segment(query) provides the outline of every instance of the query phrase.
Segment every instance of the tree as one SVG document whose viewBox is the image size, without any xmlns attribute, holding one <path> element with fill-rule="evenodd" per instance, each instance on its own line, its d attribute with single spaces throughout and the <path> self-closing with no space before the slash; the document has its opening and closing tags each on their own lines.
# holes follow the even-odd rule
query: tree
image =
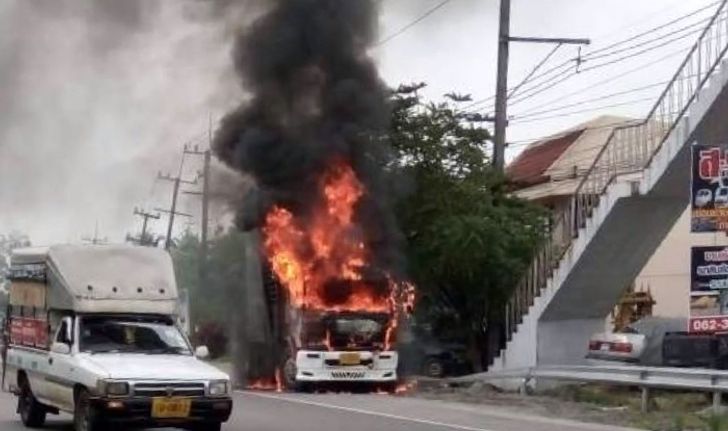
<svg viewBox="0 0 728 431">
<path fill-rule="evenodd" d="M 171 252 L 173 260 L 178 288 L 188 293 L 190 311 L 193 327 L 207 328 L 206 332 L 210 332 L 209 328 L 223 326 L 227 327 L 230 312 L 234 310 L 235 304 L 230 304 L 230 297 L 229 292 L 242 288 L 245 257 L 242 234 L 234 230 L 210 239 L 208 259 L 208 276 L 206 285 L 200 285 L 199 274 L 200 257 L 199 252 L 200 243 L 198 237 L 190 231 L 186 231 L 179 237 L 175 239 Z"/>
<path fill-rule="evenodd" d="M 473 121 L 478 119 L 457 109 L 458 102 L 467 98 L 455 97 L 444 103 L 423 103 L 417 93 L 422 84 L 400 88 L 393 96 L 393 119 L 390 137 L 400 173 L 413 182 L 412 191 L 398 202 L 397 215 L 406 238 L 409 272 L 418 286 L 419 298 L 417 317 L 432 324 L 435 331 L 446 336 L 463 335 L 474 364 L 478 369 L 484 364 L 488 330 L 500 332 L 494 326 L 503 319 L 504 306 L 520 276 L 530 262 L 533 251 L 541 240 L 545 215 L 541 209 L 509 195 L 505 179 L 492 169 L 487 149 L 490 136 L 487 130 Z"/>
<path fill-rule="evenodd" d="M 29 247 L 31 244 L 29 237 L 21 232 L 13 231 L 9 233 L 0 235 L 0 314 L 5 312 L 9 298 L 8 288 L 9 282 L 7 277 L 10 266 L 10 259 L 13 249 L 24 247 Z"/>
</svg>

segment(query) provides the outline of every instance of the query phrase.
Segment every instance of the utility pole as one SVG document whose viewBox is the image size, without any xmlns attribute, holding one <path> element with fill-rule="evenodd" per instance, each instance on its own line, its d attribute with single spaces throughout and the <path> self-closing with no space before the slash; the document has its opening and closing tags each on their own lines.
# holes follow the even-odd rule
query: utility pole
<svg viewBox="0 0 728 431">
<path fill-rule="evenodd" d="M 162 175 L 161 173 L 158 173 L 158 179 L 163 180 L 170 181 L 174 183 L 171 206 L 169 210 L 155 208 L 155 211 L 165 213 L 169 215 L 167 231 L 167 235 L 165 239 L 165 248 L 167 251 L 171 247 L 172 239 L 172 234 L 175 216 L 179 216 L 192 217 L 192 215 L 178 212 L 176 211 L 180 184 L 182 183 L 187 184 L 196 184 L 196 181 L 186 181 L 181 179 L 181 169 L 177 177 L 173 177 L 169 174 Z"/>
<path fill-rule="evenodd" d="M 510 32 L 510 22 L 511 0 L 501 0 L 500 6 L 498 52 L 495 114 L 493 164 L 498 172 L 503 172 L 505 167 L 506 130 L 508 123 L 507 109 L 509 54 L 510 42 L 544 43 L 559 44 L 575 44 L 582 45 L 591 43 L 589 39 L 552 38 L 534 37 L 511 37 Z"/>
<path fill-rule="evenodd" d="M 162 216 L 158 213 L 154 214 L 150 212 L 147 212 L 136 207 L 134 209 L 134 215 L 138 216 L 142 218 L 142 229 L 139 237 L 132 237 L 131 235 L 127 235 L 127 240 L 138 244 L 144 246 L 153 246 L 155 242 L 151 236 L 147 233 L 148 223 L 149 219 L 158 220 Z"/>
<path fill-rule="evenodd" d="M 198 146 L 190 147 L 185 145 L 184 154 L 203 156 L 203 168 L 202 173 L 197 177 L 201 176 L 203 181 L 201 192 L 193 191 L 185 191 L 182 193 L 201 196 L 202 200 L 201 205 L 201 219 L 200 234 L 198 276 L 198 292 L 203 292 L 208 283 L 208 249 L 209 213 L 210 187 L 210 174 L 211 154 L 211 150 L 200 150 Z M 190 315 L 190 321 L 195 322 L 196 316 Z"/>
<path fill-rule="evenodd" d="M 83 237 L 82 240 L 89 244 L 96 245 L 106 244 L 108 241 L 107 237 L 101 238 L 98 235 L 98 221 L 95 222 L 94 234 L 92 238 L 87 237 Z"/>
<path fill-rule="evenodd" d="M 185 146 L 184 153 L 192 155 L 199 155 L 203 156 L 203 170 L 201 175 L 203 182 L 202 192 L 185 191 L 184 194 L 197 195 L 201 195 L 202 199 L 199 258 L 200 263 L 199 268 L 199 280 L 200 286 L 205 286 L 207 279 L 208 243 L 209 217 L 210 183 L 210 175 L 211 153 L 210 149 L 202 151 L 196 146 L 192 148 Z"/>
<path fill-rule="evenodd" d="M 507 125 L 507 102 L 508 80 L 510 25 L 510 0 L 501 0 L 500 8 L 498 46 L 497 77 L 495 112 L 493 163 L 498 172 L 503 172 L 505 165 L 505 142 L 506 138 L 505 134 Z"/>
</svg>

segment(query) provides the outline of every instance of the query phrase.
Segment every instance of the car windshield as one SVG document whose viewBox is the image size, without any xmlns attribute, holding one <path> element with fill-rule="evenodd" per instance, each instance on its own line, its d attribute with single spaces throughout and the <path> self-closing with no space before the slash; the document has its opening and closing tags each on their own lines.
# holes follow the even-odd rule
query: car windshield
<svg viewBox="0 0 728 431">
<path fill-rule="evenodd" d="M 92 318 L 82 320 L 80 332 L 80 347 L 81 351 L 93 353 L 112 353 L 127 352 L 153 354 L 176 354 L 191 355 L 191 350 L 185 338 L 176 326 L 170 323 L 158 322 L 137 321 L 111 318 Z"/>
</svg>

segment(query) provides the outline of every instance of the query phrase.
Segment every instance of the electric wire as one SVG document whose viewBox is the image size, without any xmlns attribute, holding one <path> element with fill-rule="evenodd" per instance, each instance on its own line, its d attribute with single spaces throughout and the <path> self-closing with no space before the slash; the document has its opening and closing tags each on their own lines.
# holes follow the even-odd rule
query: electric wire
<svg viewBox="0 0 728 431">
<path fill-rule="evenodd" d="M 425 12 L 425 13 L 417 18 L 413 21 L 373 45 L 376 47 L 380 47 L 385 44 L 405 33 L 412 28 L 445 6 L 453 0 L 444 0 L 439 3 Z"/>
</svg>

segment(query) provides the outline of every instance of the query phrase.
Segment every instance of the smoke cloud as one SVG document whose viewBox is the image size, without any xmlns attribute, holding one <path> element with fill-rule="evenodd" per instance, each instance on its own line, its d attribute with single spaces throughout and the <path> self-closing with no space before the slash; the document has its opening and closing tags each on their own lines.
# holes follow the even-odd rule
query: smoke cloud
<svg viewBox="0 0 728 431">
<path fill-rule="evenodd" d="M 256 16 L 257 2 L 250 1 L 154 0 L 3 0 L 0 5 L 0 104 L 0 225 L 29 233 L 36 244 L 80 240 L 82 235 L 91 235 L 98 220 L 101 235 L 117 242 L 138 226 L 131 209 L 148 201 L 150 207 L 169 205 L 169 187 L 164 183 L 151 186 L 158 171 L 177 172 L 182 145 L 190 140 L 205 146 L 209 117 L 218 118 L 242 96 L 229 61 L 229 46 L 236 31 Z M 197 213 L 195 198 L 184 198 L 183 205 L 191 204 L 189 211 Z M 190 159 L 191 176 L 198 167 Z"/>
<path fill-rule="evenodd" d="M 358 208 L 357 220 L 375 256 L 374 265 L 383 270 L 401 270 L 399 250 L 400 235 L 390 208 L 391 197 L 386 186 L 382 166 L 389 161 L 390 153 L 381 136 L 389 121 L 388 91 L 367 51 L 377 38 L 378 2 L 371 0 L 277 0 L 268 2 L 271 6 L 259 19 L 239 33 L 235 43 L 233 59 L 241 84 L 250 96 L 223 119 L 214 139 L 214 149 L 219 158 L 235 169 L 252 177 L 256 185 L 245 197 L 238 213 L 238 226 L 245 230 L 260 226 L 263 217 L 274 204 L 283 206 L 305 220 L 314 205 L 320 200 L 318 183 L 327 166 L 342 160 L 350 164 L 367 191 Z"/>
</svg>

